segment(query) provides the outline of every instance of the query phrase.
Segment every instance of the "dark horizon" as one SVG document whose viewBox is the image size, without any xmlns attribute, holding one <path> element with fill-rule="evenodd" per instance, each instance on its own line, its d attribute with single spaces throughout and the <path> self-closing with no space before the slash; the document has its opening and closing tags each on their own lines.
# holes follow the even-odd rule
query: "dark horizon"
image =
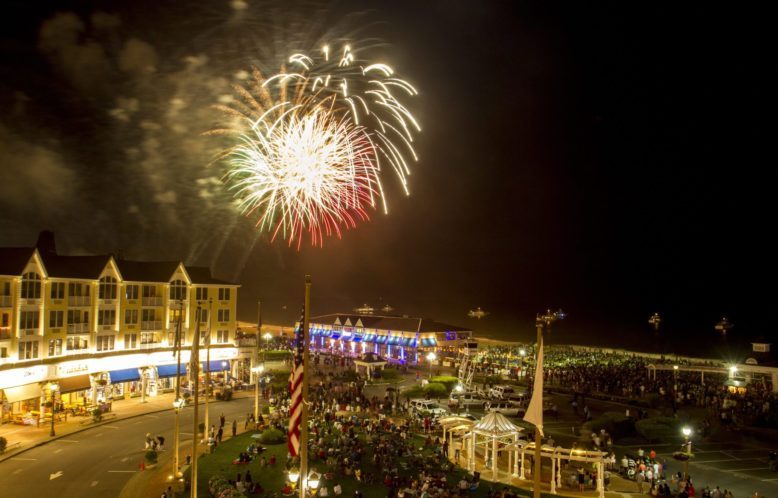
<svg viewBox="0 0 778 498">
<path fill-rule="evenodd" d="M 547 307 L 563 307 L 569 318 L 554 330 L 551 341 L 656 349 L 648 317 L 658 311 L 664 320 L 660 333 L 665 347 L 688 354 L 698 351 L 726 355 L 755 336 L 773 337 L 778 317 L 768 290 L 773 286 L 775 244 L 770 233 L 772 186 L 765 173 L 768 120 L 763 107 L 770 93 L 768 17 L 746 7 L 673 5 L 440 2 L 253 2 L 241 11 L 217 0 L 185 8 L 169 0 L 141 5 L 137 2 L 11 2 L 3 19 L 0 133 L 0 246 L 32 246 L 40 229 L 54 229 L 61 253 L 114 253 L 137 259 L 176 259 L 213 268 L 215 276 L 240 282 L 239 319 L 256 320 L 256 301 L 261 298 L 266 322 L 293 322 L 300 310 L 304 274 L 314 276 L 314 313 L 346 312 L 364 303 L 474 328 L 477 334 L 508 340 L 532 341 L 535 314 Z M 406 198 L 391 177 L 385 178 L 390 215 L 375 210 L 370 220 L 315 249 L 304 244 L 300 252 L 253 229 L 251 221 L 236 215 L 211 166 L 213 147 L 202 134 L 214 124 L 208 111 L 230 75 L 324 40 L 382 40 L 370 53 L 387 62 L 421 91 L 410 104 L 422 127 Z M 736 324 L 724 345 L 713 328 L 723 315 Z M 482 320 L 469 319 L 466 312 L 479 306 L 491 314 Z"/>
</svg>

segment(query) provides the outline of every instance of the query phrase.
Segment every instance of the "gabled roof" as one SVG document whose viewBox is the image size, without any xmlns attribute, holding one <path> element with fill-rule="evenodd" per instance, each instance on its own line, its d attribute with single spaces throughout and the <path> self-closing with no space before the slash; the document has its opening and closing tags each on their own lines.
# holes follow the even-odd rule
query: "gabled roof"
<svg viewBox="0 0 778 498">
<path fill-rule="evenodd" d="M 238 285 L 238 284 L 218 279 L 212 277 L 210 269 L 208 267 L 190 266 L 187 265 L 185 268 L 193 284 L 227 285 L 232 286 Z"/>
<path fill-rule="evenodd" d="M 27 264 L 33 256 L 35 249 L 31 248 L 10 247 L 8 248 L 0 248 L 0 275 L 21 276 L 24 269 Z"/>
<path fill-rule="evenodd" d="M 133 261 L 120 259 L 116 261 L 118 267 L 124 281 L 141 282 L 153 282 L 168 283 L 177 270 L 181 262 L 175 261 L 153 261 L 149 262 L 139 261 Z"/>
<path fill-rule="evenodd" d="M 50 278 L 69 278 L 94 280 L 98 279 L 105 268 L 109 263 L 111 259 L 111 255 L 83 256 L 62 256 L 43 252 L 41 256 Z"/>
<path fill-rule="evenodd" d="M 424 332 L 469 331 L 470 329 L 447 324 L 424 318 L 418 318 L 403 316 L 389 316 L 354 314 L 330 314 L 311 318 L 312 323 L 327 325 L 338 325 L 355 323 L 360 320 L 364 328 L 402 332 Z"/>
</svg>

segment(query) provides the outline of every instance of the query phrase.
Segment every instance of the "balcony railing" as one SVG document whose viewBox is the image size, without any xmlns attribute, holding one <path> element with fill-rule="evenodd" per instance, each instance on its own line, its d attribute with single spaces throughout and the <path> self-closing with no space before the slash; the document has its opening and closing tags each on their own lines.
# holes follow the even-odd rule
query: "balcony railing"
<svg viewBox="0 0 778 498">
<path fill-rule="evenodd" d="M 0 307 L 11 307 L 12 305 L 12 296 L 6 295 L 1 295 L 0 298 Z"/>
<path fill-rule="evenodd" d="M 163 302 L 163 298 L 162 297 L 158 297 L 154 296 L 156 297 L 143 297 L 142 300 L 142 306 L 150 307 L 151 306 L 155 307 L 160 306 L 162 306 Z"/>
<path fill-rule="evenodd" d="M 90 296 L 68 296 L 68 306 L 91 306 L 91 300 Z"/>
<path fill-rule="evenodd" d="M 160 321 L 142 321 L 141 324 L 141 330 L 144 331 L 154 331 L 161 330 L 162 328 L 162 322 Z"/>
<path fill-rule="evenodd" d="M 67 334 L 81 334 L 89 332 L 89 323 L 71 323 L 67 325 Z"/>
</svg>

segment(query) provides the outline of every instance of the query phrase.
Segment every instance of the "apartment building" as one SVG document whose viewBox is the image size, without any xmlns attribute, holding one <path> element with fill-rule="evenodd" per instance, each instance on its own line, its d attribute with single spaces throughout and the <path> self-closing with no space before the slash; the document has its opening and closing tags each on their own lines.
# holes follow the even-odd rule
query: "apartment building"
<svg viewBox="0 0 778 498">
<path fill-rule="evenodd" d="M 210 338 L 210 371 L 230 371 L 235 360 L 242 356 L 236 346 L 236 308 L 238 285 L 213 278 L 208 268 L 188 266 L 178 261 L 129 261 L 108 255 L 86 256 L 66 256 L 57 254 L 52 233 L 43 231 L 35 248 L 0 248 L 0 405 L 0 421 L 29 422 L 42 419 L 51 399 L 64 406 L 88 406 L 120 397 L 155 395 L 170 386 L 176 375 L 175 338 L 180 330 L 183 366 L 189 361 L 192 342 L 198 330 L 203 344 Z"/>
</svg>

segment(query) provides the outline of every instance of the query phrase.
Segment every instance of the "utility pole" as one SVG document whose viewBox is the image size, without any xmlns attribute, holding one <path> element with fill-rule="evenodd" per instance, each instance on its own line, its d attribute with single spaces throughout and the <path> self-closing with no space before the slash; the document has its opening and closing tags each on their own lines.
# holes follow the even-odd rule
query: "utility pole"
<svg viewBox="0 0 778 498">
<path fill-rule="evenodd" d="M 191 362 L 191 373 L 194 381 L 193 388 L 194 403 L 193 428 L 192 456 L 191 471 L 191 498 L 197 498 L 197 465 L 198 459 L 197 455 L 199 431 L 198 416 L 199 388 L 199 354 L 200 332 L 200 318 L 201 308 L 198 303 L 196 314 L 197 318 L 195 326 L 195 331 L 192 343 Z"/>
<path fill-rule="evenodd" d="M 313 371 L 309 369 L 309 335 L 310 299 L 311 279 L 310 275 L 306 275 L 305 280 L 305 287 L 304 310 L 302 328 L 303 352 L 303 367 L 301 428 L 300 447 L 300 498 L 306 498 L 306 489 L 308 485 L 308 407 L 307 409 L 309 377 Z"/>
</svg>

